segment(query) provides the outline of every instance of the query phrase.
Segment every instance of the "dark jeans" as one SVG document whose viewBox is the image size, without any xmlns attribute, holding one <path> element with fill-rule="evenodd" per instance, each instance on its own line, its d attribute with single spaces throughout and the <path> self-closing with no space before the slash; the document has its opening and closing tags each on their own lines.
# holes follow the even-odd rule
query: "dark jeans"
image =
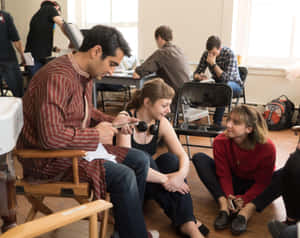
<svg viewBox="0 0 300 238">
<path fill-rule="evenodd" d="M 148 237 L 143 215 L 142 206 L 146 183 L 146 178 L 148 173 L 150 156 L 142 151 L 134 149 L 130 149 L 125 159 L 123 164 L 115 163 L 109 161 L 105 161 L 104 166 L 106 173 L 105 178 L 106 180 L 107 190 L 110 194 L 111 200 L 113 204 L 113 208 L 115 220 L 115 229 L 121 238 L 126 238 L 130 237 L 135 238 L 146 238 Z"/>
<path fill-rule="evenodd" d="M 32 78 L 37 71 L 45 64 L 43 63 L 37 59 L 35 57 L 34 59 L 34 65 L 32 66 L 27 66 L 30 72 L 30 77 Z"/>
<path fill-rule="evenodd" d="M 225 107 L 217 107 L 213 116 L 213 120 L 214 124 L 221 125 L 223 117 L 225 111 Z M 241 94 L 242 90 L 241 86 L 237 83 L 233 81 L 230 81 L 226 84 L 231 87 L 233 92 L 233 97 L 237 97 Z"/>
<path fill-rule="evenodd" d="M 0 80 L 3 79 L 5 80 L 8 86 L 8 87 L 12 92 L 15 97 L 22 97 L 24 92 L 23 83 L 23 79 L 19 66 L 17 62 L 12 62 L 6 63 L 0 62 Z"/>
<path fill-rule="evenodd" d="M 218 178 L 216 173 L 216 169 L 214 160 L 207 155 L 203 153 L 198 153 L 193 156 L 192 160 L 193 162 L 199 177 L 210 192 L 216 201 L 218 201 L 218 198 L 222 196 L 226 196 L 222 189 Z M 242 194 L 243 194 L 254 184 L 254 180 L 246 180 L 238 177 L 234 175 L 232 175 L 232 181 L 234 193 L 233 195 Z"/>
<path fill-rule="evenodd" d="M 300 221 L 300 208 L 299 204 L 300 198 L 300 151 L 296 150 L 295 152 L 291 154 L 288 160 L 283 168 L 278 170 L 279 171 L 274 172 L 271 183 L 265 190 L 262 194 L 261 194 L 253 201 L 256 206 L 257 211 L 261 211 L 273 201 L 277 198 L 282 195 L 284 202 L 286 208 L 287 216 L 293 219 Z"/>
<path fill-rule="evenodd" d="M 189 221 L 195 221 L 195 218 L 193 214 L 193 208 L 192 199 L 190 193 L 184 195 L 177 192 L 167 192 L 161 184 L 153 183 L 147 183 L 145 195 L 145 199 L 154 199 L 160 206 L 164 211 L 166 215 L 170 218 L 174 226 L 179 226 Z M 178 171 L 179 167 L 179 163 L 178 159 L 175 154 L 170 153 L 166 153 L 159 156 L 156 160 L 150 159 L 150 167 L 155 170 L 159 171 L 162 173 L 170 173 Z"/>
<path fill-rule="evenodd" d="M 297 225 L 292 225 L 290 226 L 289 226 L 282 231 L 279 236 L 279 238 L 297 238 Z"/>
</svg>

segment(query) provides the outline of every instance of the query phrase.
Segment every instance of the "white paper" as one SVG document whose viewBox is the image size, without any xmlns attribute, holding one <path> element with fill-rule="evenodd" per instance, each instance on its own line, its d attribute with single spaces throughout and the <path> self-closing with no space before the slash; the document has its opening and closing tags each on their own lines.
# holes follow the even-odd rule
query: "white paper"
<svg viewBox="0 0 300 238">
<path fill-rule="evenodd" d="M 96 151 L 89 151 L 87 152 L 85 157 L 82 158 L 90 162 L 94 160 L 95 159 L 102 159 L 107 160 L 112 162 L 117 163 L 115 157 L 116 159 L 116 156 L 108 153 L 107 151 L 101 143 L 99 143 L 97 148 Z"/>
<path fill-rule="evenodd" d="M 34 66 L 34 60 L 32 56 L 31 52 L 28 52 L 24 53 L 25 64 L 28 66 Z"/>
</svg>

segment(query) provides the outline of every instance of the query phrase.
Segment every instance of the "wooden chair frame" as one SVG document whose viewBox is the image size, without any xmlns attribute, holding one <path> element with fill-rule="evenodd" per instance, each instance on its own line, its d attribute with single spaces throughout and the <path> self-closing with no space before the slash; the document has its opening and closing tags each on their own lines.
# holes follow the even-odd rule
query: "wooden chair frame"
<svg viewBox="0 0 300 238">
<path fill-rule="evenodd" d="M 27 159 L 32 159 L 55 158 L 68 158 L 72 159 L 73 175 L 73 182 L 33 183 L 29 182 L 22 178 L 17 178 L 16 183 L 16 193 L 20 194 L 25 196 L 32 206 L 29 212 L 25 221 L 27 222 L 33 220 L 38 211 L 47 215 L 54 213 L 50 208 L 43 203 L 44 198 L 48 196 L 57 197 L 71 197 L 78 201 L 81 205 L 82 204 L 90 202 L 91 192 L 90 187 L 88 183 L 80 183 L 79 179 L 78 164 L 78 158 L 85 156 L 86 151 L 80 150 L 56 150 L 52 151 L 38 150 L 24 149 L 26 150 L 14 150 L 13 155 L 15 162 L 18 158 Z M 109 210 L 105 210 L 104 213 L 103 220 L 101 224 L 100 238 L 104 238 L 106 234 Z M 106 200 L 109 200 L 109 195 L 107 195 Z"/>
<path fill-rule="evenodd" d="M 98 200 L 89 203 L 72 208 L 43 217 L 26 223 L 9 230 L 0 236 L 3 238 L 29 238 L 36 237 L 43 234 L 75 222 L 84 218 L 89 217 L 89 238 L 98 238 L 97 213 L 103 211 L 108 211 L 108 209 L 112 207 L 112 204 L 106 201 L 102 200 Z"/>
</svg>

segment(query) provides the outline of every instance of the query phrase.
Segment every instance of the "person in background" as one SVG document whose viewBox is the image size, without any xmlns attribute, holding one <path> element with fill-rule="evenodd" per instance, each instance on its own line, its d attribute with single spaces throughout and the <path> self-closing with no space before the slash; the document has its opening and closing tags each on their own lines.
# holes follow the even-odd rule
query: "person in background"
<svg viewBox="0 0 300 238">
<path fill-rule="evenodd" d="M 199 63 L 193 75 L 194 80 L 200 80 L 198 81 L 206 80 L 207 76 L 204 74 L 207 67 L 216 83 L 224 83 L 228 85 L 232 88 L 233 94 L 234 97 L 240 95 L 241 91 L 241 84 L 242 84 L 239 73 L 236 56 L 233 51 L 229 48 L 221 45 L 221 41 L 219 37 L 214 35 L 209 37 L 206 43 L 206 51 L 202 55 Z M 225 107 L 217 107 L 213 117 L 214 127 L 221 127 L 223 117 L 225 109 Z"/>
<path fill-rule="evenodd" d="M 46 63 L 48 58 L 52 55 L 53 47 L 53 42 L 55 25 L 58 25 L 62 32 L 65 33 L 63 27 L 63 18 L 60 16 L 61 12 L 61 8 L 58 2 L 51 0 L 47 0 L 42 2 L 40 8 L 34 15 L 31 19 L 30 24 L 29 31 L 26 43 L 25 52 L 31 52 L 34 60 L 34 66 L 30 66 L 28 67 L 32 76 Z"/>
<path fill-rule="evenodd" d="M 18 32 L 14 23 L 13 18 L 8 12 L 2 11 L 0 9 L 0 80 L 4 79 L 15 97 L 23 97 L 23 79 L 20 70 L 17 57 L 13 46 L 16 48 L 21 58 L 23 65 L 24 63 L 24 51 Z"/>
<path fill-rule="evenodd" d="M 136 68 L 133 77 L 135 78 L 139 78 L 152 73 L 156 73 L 157 77 L 161 78 L 169 85 L 174 89 L 176 94 L 174 100 L 173 99 L 172 112 L 177 99 L 177 95 L 180 89 L 184 83 L 189 81 L 189 74 L 190 74 L 188 62 L 181 49 L 172 43 L 173 37 L 172 29 L 170 27 L 162 25 L 157 28 L 154 33 L 155 39 L 158 49 L 148 58 L 141 65 Z"/>
<path fill-rule="evenodd" d="M 124 147 L 140 149 L 146 152 L 153 157 L 157 151 L 158 142 L 163 142 L 170 152 L 162 154 L 155 159 L 149 157 L 150 163 L 150 168 L 147 177 L 145 199 L 154 199 L 161 207 L 167 216 L 171 219 L 172 223 L 180 234 L 185 236 L 194 238 L 206 236 L 209 231 L 205 225 L 195 219 L 193 212 L 193 205 L 189 187 L 185 181 L 189 170 L 189 158 L 180 143 L 170 123 L 165 117 L 170 111 L 171 102 L 174 95 L 174 90 L 161 79 L 157 78 L 145 83 L 142 89 L 136 91 L 128 107 L 128 114 L 142 121 L 138 126 L 134 127 L 132 135 L 117 134 L 117 145 Z"/>
<path fill-rule="evenodd" d="M 108 153 L 115 155 L 116 163 L 108 160 L 96 159 L 90 162 L 79 157 L 78 163 L 80 181 L 89 182 L 94 192 L 94 199 L 105 198 L 105 193 L 109 191 L 115 218 L 115 232 L 113 237 L 129 238 L 158 238 L 158 232 L 147 233 L 142 210 L 144 194 L 149 165 L 149 155 L 139 150 L 118 147 L 112 145 L 112 139 L 115 134 L 122 133 L 131 133 L 131 129 L 127 124 L 131 122 L 136 122 L 136 119 L 127 117 L 120 113 L 115 117 L 110 116 L 94 108 L 92 104 L 92 96 L 93 78 L 102 77 L 107 74 L 111 74 L 120 63 L 124 55 L 130 56 L 130 48 L 120 32 L 114 28 L 98 25 L 88 31 L 78 52 L 68 54 L 54 59 L 37 72 L 31 81 L 23 98 L 24 126 L 18 141 L 17 148 L 32 148 L 44 150 L 67 149 L 76 149 L 88 151 L 95 151 L 101 143 Z M 21 160 L 23 167 L 24 177 L 29 176 L 34 179 L 60 180 L 69 180 L 72 174 L 68 173 L 73 163 L 68 159 L 58 158 L 40 161 L 34 160 Z M 124 125 L 119 132 L 115 127 L 119 125 Z"/>
<path fill-rule="evenodd" d="M 234 108 L 230 113 L 227 120 L 226 131 L 216 137 L 213 143 L 213 159 L 203 153 L 198 153 L 193 156 L 192 160 L 199 176 L 202 181 L 219 205 L 219 213 L 215 220 L 214 224 L 215 230 L 221 230 L 226 228 L 231 225 L 231 232 L 235 235 L 239 235 L 247 230 L 247 223 L 253 214 L 255 206 L 260 206 L 256 200 L 257 197 L 264 192 L 264 191 L 271 182 L 275 164 L 276 151 L 273 142 L 267 136 L 268 129 L 265 121 L 261 114 L 254 108 L 245 105 L 241 105 Z"/>
</svg>

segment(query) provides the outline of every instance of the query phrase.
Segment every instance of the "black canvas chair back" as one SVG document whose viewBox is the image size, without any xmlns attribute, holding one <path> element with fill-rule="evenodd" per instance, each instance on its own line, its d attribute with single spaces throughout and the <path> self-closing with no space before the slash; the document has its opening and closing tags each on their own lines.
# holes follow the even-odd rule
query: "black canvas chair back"
<svg viewBox="0 0 300 238">
<path fill-rule="evenodd" d="M 130 86 L 125 86 L 121 85 L 109 84 L 97 83 L 95 84 L 96 88 L 96 92 L 100 92 L 101 96 L 102 109 L 104 113 L 105 111 L 105 103 L 108 102 L 122 102 L 123 104 L 123 109 L 125 109 L 127 104 L 131 99 L 131 90 Z M 124 92 L 123 99 L 121 100 L 110 98 L 105 98 L 104 96 L 104 92 Z"/>
<path fill-rule="evenodd" d="M 186 110 L 180 110 L 180 108 L 184 108 L 184 105 L 188 105 L 190 107 L 206 107 L 210 108 L 221 107 L 227 107 L 228 111 L 230 111 L 232 98 L 232 89 L 228 85 L 224 84 L 217 84 L 194 82 L 189 82 L 184 84 L 180 91 L 177 103 L 177 108 L 175 113 L 174 124 L 174 128 L 177 135 L 209 137 L 214 137 L 223 132 L 211 125 L 205 124 L 189 123 L 191 122 L 185 121 L 181 122 L 179 119 L 179 114 L 184 112 Z M 206 147 L 211 148 L 211 146 L 193 145 L 188 143 L 183 145 L 187 146 Z"/>
</svg>

